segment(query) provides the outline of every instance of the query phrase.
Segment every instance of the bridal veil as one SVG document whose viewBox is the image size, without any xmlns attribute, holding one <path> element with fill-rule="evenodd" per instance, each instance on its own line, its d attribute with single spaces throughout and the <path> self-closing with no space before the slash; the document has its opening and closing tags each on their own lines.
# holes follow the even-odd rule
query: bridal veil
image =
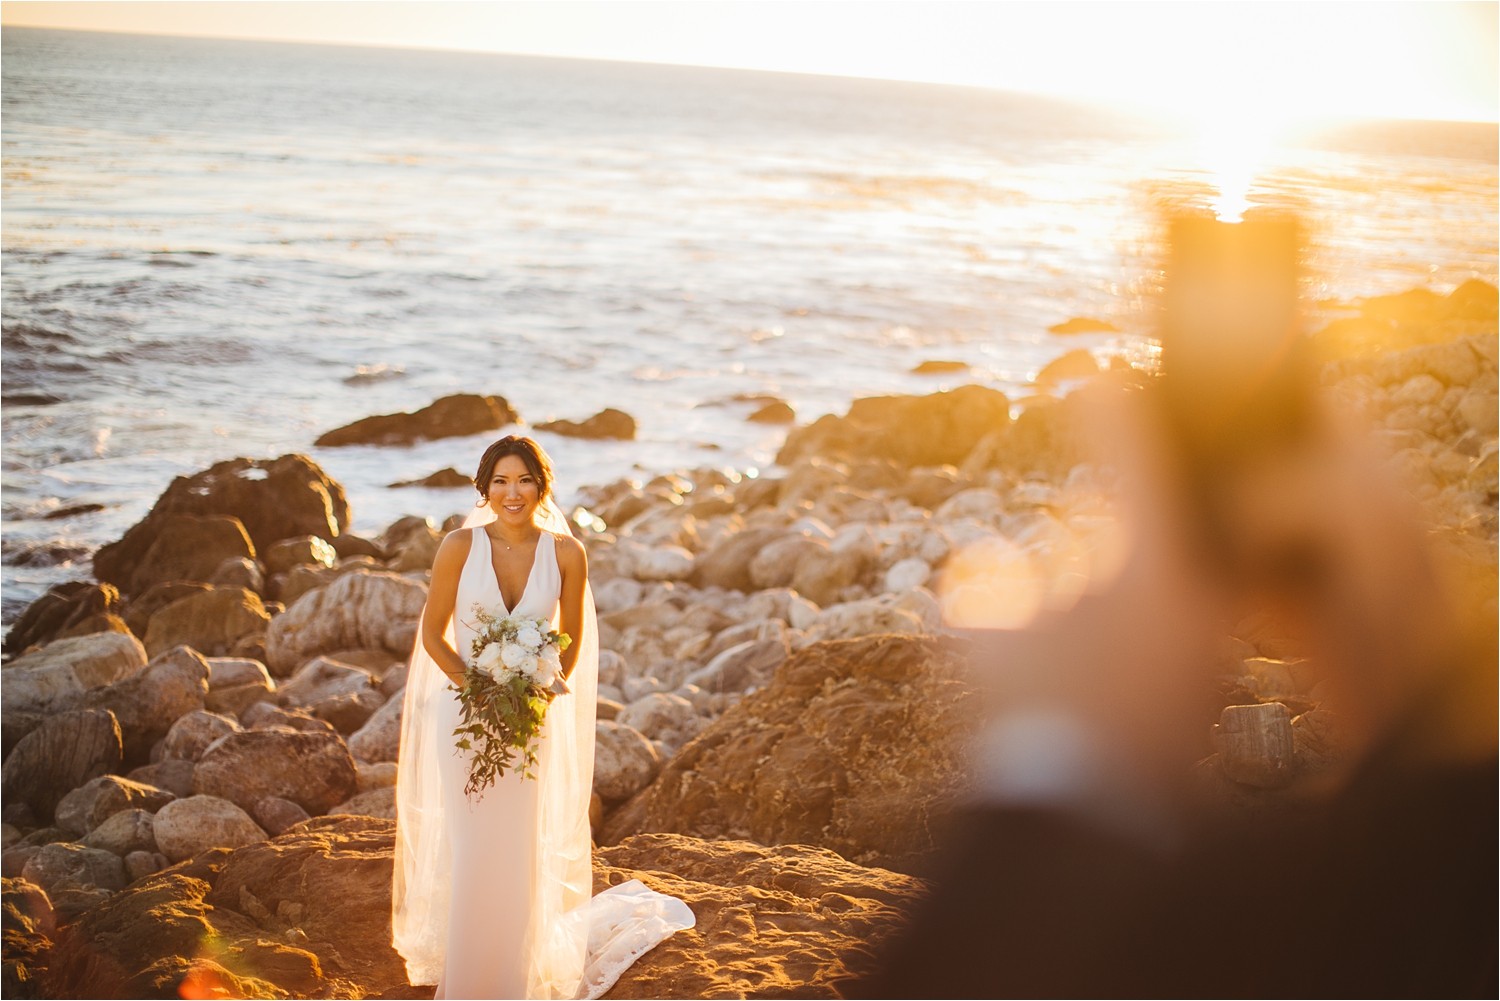
<svg viewBox="0 0 1500 1001">
<path fill-rule="evenodd" d="M 592 786 L 598 658 L 597 621 L 591 589 L 584 590 L 584 624 L 577 661 L 568 682 L 573 695 L 556 700 L 548 712 L 538 763 L 539 800 L 530 917 L 525 941 L 527 998 L 572 999 L 580 994 L 588 953 L 592 865 L 588 808 Z M 448 680 L 424 648 L 419 632 L 411 657 L 402 715 L 397 788 L 397 819 L 392 920 L 394 946 L 404 958 L 411 984 L 437 984 L 443 973 L 452 874 L 438 763 L 440 755 L 455 753 L 453 734 L 437 733 L 434 699 L 442 693 Z M 537 511 L 537 526 L 558 535 L 569 534 L 569 524 L 550 497 Z M 495 518 L 487 505 L 471 514 L 463 527 L 482 526 Z M 450 621 L 447 636 L 452 643 L 455 629 Z"/>
</svg>

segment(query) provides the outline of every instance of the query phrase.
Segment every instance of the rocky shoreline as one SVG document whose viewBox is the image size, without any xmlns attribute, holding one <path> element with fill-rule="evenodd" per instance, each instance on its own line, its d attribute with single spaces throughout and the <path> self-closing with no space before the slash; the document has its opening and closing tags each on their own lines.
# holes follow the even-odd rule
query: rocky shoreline
<svg viewBox="0 0 1500 1001">
<path fill-rule="evenodd" d="M 838 996 L 925 892 L 920 878 L 971 781 L 964 748 L 979 721 L 978 695 L 963 673 L 964 643 L 941 624 L 963 619 L 964 553 L 1001 554 L 1027 569 L 1024 584 L 1035 607 L 1062 607 L 1109 565 L 1114 523 L 1111 472 L 1089 449 L 1069 398 L 1040 392 L 1019 402 L 982 386 L 923 396 L 873 398 L 789 431 L 775 478 L 706 467 L 587 488 L 572 518 L 589 554 L 601 629 L 600 691 L 593 813 L 599 886 L 636 878 L 688 900 L 700 922 L 642 959 L 610 993 L 617 997 Z M 4 674 L 4 990 L 8 997 L 177 996 L 191 987 L 247 997 L 412 997 L 387 932 L 397 741 L 406 668 L 435 550 L 461 519 L 401 518 L 376 539 L 351 535 L 345 491 L 304 455 L 233 460 L 173 482 L 143 520 L 94 556 L 97 582 L 59 585 L 28 608 L 6 636 Z M 1496 616 L 1496 290 L 1472 281 L 1445 298 L 1418 291 L 1369 301 L 1315 337 L 1328 352 L 1321 392 L 1362 416 L 1422 511 L 1446 572 L 1483 622 Z M 1238 809 L 1286 802 L 1340 756 L 1338 709 L 1311 663 L 1262 615 L 1236 624 L 1222 640 L 1217 669 L 1219 722 L 1199 767 L 1207 792 Z M 448 397 L 419 412 L 368 418 L 322 436 L 326 444 L 390 443 L 497 428 L 517 418 L 500 397 Z M 629 415 L 608 410 L 560 432 L 633 436 Z M 1093 356 L 1073 351 L 1038 386 L 1098 375 Z M 1111 377 L 1146 382 L 1151 374 L 1124 370 Z"/>
</svg>

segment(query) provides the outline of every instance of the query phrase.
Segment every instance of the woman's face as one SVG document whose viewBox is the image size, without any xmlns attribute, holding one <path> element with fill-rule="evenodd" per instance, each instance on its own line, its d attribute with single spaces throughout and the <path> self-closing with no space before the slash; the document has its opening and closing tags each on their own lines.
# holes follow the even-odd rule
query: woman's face
<svg viewBox="0 0 1500 1001">
<path fill-rule="evenodd" d="M 499 521 L 503 524 L 519 526 L 531 523 L 540 499 L 540 484 L 519 456 L 508 455 L 503 457 L 496 463 L 487 488 L 488 503 Z"/>
</svg>

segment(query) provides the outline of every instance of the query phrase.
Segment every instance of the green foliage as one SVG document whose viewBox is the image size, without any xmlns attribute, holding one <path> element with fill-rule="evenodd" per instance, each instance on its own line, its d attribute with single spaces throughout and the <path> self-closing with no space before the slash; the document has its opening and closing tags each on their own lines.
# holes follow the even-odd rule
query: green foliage
<svg viewBox="0 0 1500 1001">
<path fill-rule="evenodd" d="M 519 767 L 524 777 L 535 779 L 534 769 L 537 762 L 535 745 L 549 702 L 542 691 L 522 677 L 514 677 L 502 684 L 470 667 L 466 672 L 463 687 L 459 689 L 462 721 L 454 731 L 458 748 L 472 753 L 470 772 L 464 791 L 469 796 L 481 794 L 501 776 Z"/>
</svg>

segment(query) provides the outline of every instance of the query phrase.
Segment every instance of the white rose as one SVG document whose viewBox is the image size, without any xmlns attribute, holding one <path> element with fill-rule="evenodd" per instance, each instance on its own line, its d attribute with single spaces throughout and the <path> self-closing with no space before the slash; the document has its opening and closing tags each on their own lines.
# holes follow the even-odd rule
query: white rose
<svg viewBox="0 0 1500 1001">
<path fill-rule="evenodd" d="M 542 636 L 534 626 L 524 626 L 516 633 L 516 642 L 531 651 L 537 651 L 542 645 Z"/>
<path fill-rule="evenodd" d="M 525 648 L 513 643 L 507 643 L 504 647 L 500 657 L 506 667 L 514 669 L 522 669 L 525 662 L 535 658 Z"/>
<path fill-rule="evenodd" d="M 493 676 L 496 668 L 501 662 L 502 652 L 499 646 L 495 644 L 489 644 L 483 648 L 475 659 L 475 668 L 479 671 Z"/>
</svg>

